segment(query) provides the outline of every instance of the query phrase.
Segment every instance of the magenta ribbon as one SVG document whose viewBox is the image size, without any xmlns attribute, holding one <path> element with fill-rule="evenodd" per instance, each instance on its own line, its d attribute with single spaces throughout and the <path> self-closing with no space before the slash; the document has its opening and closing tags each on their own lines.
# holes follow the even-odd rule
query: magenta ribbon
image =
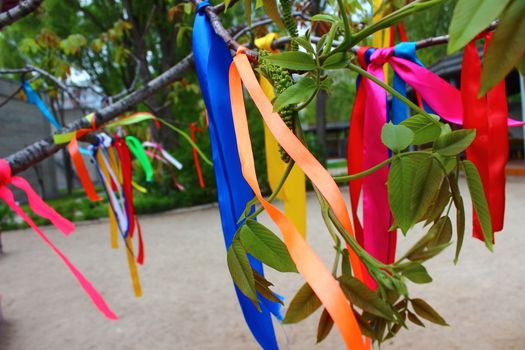
<svg viewBox="0 0 525 350">
<path fill-rule="evenodd" d="M 11 169 L 7 161 L 0 159 L 0 198 L 34 230 L 40 237 L 62 260 L 70 270 L 85 291 L 99 310 L 108 318 L 114 320 L 119 319 L 108 306 L 101 295 L 83 275 L 68 259 L 49 239 L 15 201 L 13 193 L 7 186 L 11 184 L 25 192 L 27 196 L 30 208 L 38 215 L 49 220 L 62 232 L 67 236 L 74 230 L 74 224 L 63 217 L 45 203 L 26 180 L 21 177 L 11 176 Z"/>
<path fill-rule="evenodd" d="M 392 236 L 395 232 L 390 233 L 388 229 L 391 225 L 392 219 L 388 202 L 388 196 L 386 184 L 388 175 L 388 169 L 385 167 L 363 178 L 362 190 L 363 196 L 363 248 L 377 259 L 385 263 L 390 263 L 392 259 L 390 255 L 391 249 L 390 245 L 396 243 Z M 362 83 L 365 84 L 366 96 L 364 115 L 363 144 L 363 168 L 367 169 L 381 163 L 389 157 L 389 152 L 387 148 L 381 141 L 381 131 L 387 120 L 387 96 L 385 90 L 369 79 L 363 79 Z M 366 71 L 380 80 L 384 82 L 384 73 L 383 66 L 394 52 L 394 48 L 376 49 L 372 54 Z"/>
<path fill-rule="evenodd" d="M 415 90 L 435 113 L 445 120 L 454 124 L 463 125 L 463 108 L 461 92 L 440 77 L 421 66 L 408 60 L 394 56 L 394 47 L 388 48 L 375 49 L 366 68 L 368 72 L 379 80 L 384 82 L 384 74 L 383 65 L 388 62 L 399 77 Z M 386 184 L 388 175 L 388 168 L 383 168 L 363 178 L 363 247 L 373 256 L 379 260 L 387 263 L 391 262 L 395 254 L 395 232 L 388 232 L 392 220 L 388 202 L 388 196 Z M 381 131 L 383 126 L 387 121 L 387 95 L 384 89 L 369 79 L 363 79 L 366 91 L 363 133 L 363 168 L 367 169 L 387 159 L 389 155 L 386 147 L 381 141 Z M 507 122 L 510 127 L 523 126 L 525 123 L 507 117 Z"/>
<path fill-rule="evenodd" d="M 421 96 L 424 101 L 442 118 L 447 121 L 459 125 L 463 125 L 463 109 L 461 93 L 458 89 L 451 85 L 440 77 L 427 69 L 407 60 L 398 57 L 390 56 L 386 61 L 390 64 L 396 73 Z M 507 122 L 509 127 L 524 126 L 525 122 L 515 120 L 508 117 Z M 378 49 L 375 51 L 387 50 L 391 50 L 390 49 Z M 391 55 L 393 51 L 387 54 Z"/>
</svg>

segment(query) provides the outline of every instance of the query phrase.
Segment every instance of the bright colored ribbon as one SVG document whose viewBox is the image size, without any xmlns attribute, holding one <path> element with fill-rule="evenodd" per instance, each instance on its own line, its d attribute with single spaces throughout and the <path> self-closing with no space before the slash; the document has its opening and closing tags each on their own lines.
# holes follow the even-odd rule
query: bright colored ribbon
<svg viewBox="0 0 525 350">
<path fill-rule="evenodd" d="M 143 145 L 144 148 L 153 148 L 161 154 L 165 161 L 169 163 L 179 170 L 183 169 L 183 165 L 169 153 L 158 143 L 153 142 L 149 141 L 144 141 L 142 145 Z M 151 156 L 151 152 L 146 151 L 147 154 Z M 160 158 L 156 156 L 155 156 L 155 158 Z"/>
<path fill-rule="evenodd" d="M 85 128 L 77 130 L 76 131 L 63 134 L 54 134 L 54 143 L 64 143 L 69 142 L 67 147 L 78 176 L 83 187 L 88 197 L 92 201 L 99 201 L 103 199 L 97 194 L 94 186 L 82 157 L 82 155 L 79 148 L 78 141 L 81 137 L 93 132 L 97 130 L 97 126 L 95 124 L 95 117 L 94 113 L 84 117 L 89 120 L 91 124 L 91 128 Z"/>
<path fill-rule="evenodd" d="M 153 181 L 153 171 L 151 163 L 144 149 L 143 144 L 139 140 L 139 139 L 133 136 L 129 135 L 124 138 L 129 148 L 133 155 L 139 162 L 146 175 L 146 181 L 149 182 Z"/>
<path fill-rule="evenodd" d="M 43 101 L 39 96 L 33 89 L 28 81 L 23 80 L 22 87 L 27 98 L 27 102 L 35 105 L 39 109 L 42 114 L 57 130 L 61 130 L 62 128 L 61 126 Z"/>
<path fill-rule="evenodd" d="M 246 205 L 253 197 L 253 193 L 249 186 L 242 176 L 233 126 L 232 115 L 229 100 L 228 71 L 232 60 L 229 51 L 224 42 L 213 30 L 209 21 L 202 9 L 209 6 L 209 2 L 202 2 L 198 5 L 193 30 L 193 48 L 195 65 L 201 89 L 208 113 L 210 139 L 218 196 L 218 200 L 222 226 L 226 247 L 230 246 L 233 237 L 239 226 L 237 222 L 243 213 Z M 262 348 L 266 350 L 278 349 L 271 318 L 270 312 L 280 315 L 280 305 L 276 303 L 261 303 L 261 313 L 255 307 L 251 301 L 235 287 L 241 308 L 247 324 L 255 338 Z M 249 257 L 251 266 L 259 273 L 263 272 L 262 264 L 256 259 Z M 265 298 L 259 295 L 258 299 L 264 301 Z"/>
<path fill-rule="evenodd" d="M 476 137 L 466 152 L 467 156 L 476 166 L 480 174 L 490 211 L 493 232 L 502 231 L 504 222 L 505 202 L 505 168 L 508 158 L 509 150 L 507 116 L 508 112 L 504 79 L 484 96 L 478 99 L 477 95 L 481 85 L 481 61 L 476 46 L 476 38 L 465 47 L 461 75 L 461 93 L 463 104 L 463 127 L 476 130 Z M 474 225 L 473 236 L 481 240 L 485 240 L 478 219 L 475 214 L 473 218 Z M 491 32 L 479 37 L 485 38 L 485 52 L 492 36 Z"/>
<path fill-rule="evenodd" d="M 350 184 L 351 188 L 350 192 L 354 219 L 359 243 L 375 258 L 385 263 L 392 263 L 395 257 L 396 233 L 388 231 L 392 221 L 388 200 L 388 194 L 386 185 L 388 174 L 388 168 L 383 168 L 357 182 Z M 361 79 L 359 86 L 351 119 L 348 158 L 348 165 L 351 174 L 356 173 L 382 162 L 390 156 L 388 150 L 381 140 L 381 131 L 383 126 L 387 121 L 387 96 L 385 91 L 369 79 Z M 383 81 L 384 77 L 383 63 L 386 57 L 392 52 L 393 48 L 375 50 L 370 57 L 370 62 L 366 65 L 366 48 L 361 48 L 358 53 L 360 62 L 364 64 L 368 72 Z M 363 214 L 362 229 L 357 214 L 357 206 L 361 189 L 363 201 Z M 367 284 L 371 287 L 375 287 L 375 283 L 371 278 L 367 278 Z"/>
<path fill-rule="evenodd" d="M 302 235 L 306 237 L 306 193 L 305 176 L 299 167 L 294 166 L 277 197 L 284 202 L 284 207 L 286 216 L 291 219 Z M 287 165 L 282 159 L 279 149 L 279 145 L 265 123 L 264 126 L 265 150 L 268 180 L 272 190 L 275 190 L 284 171 Z M 265 36 L 255 40 L 255 45 L 260 49 L 264 49 L 272 52 L 271 43 L 279 36 L 275 33 L 270 33 Z M 269 100 L 273 100 L 275 96 L 273 87 L 268 80 L 261 75 L 259 81 L 262 89 Z"/>
<path fill-rule="evenodd" d="M 298 270 L 304 277 L 326 308 L 340 332 L 348 348 L 355 349 L 365 349 L 365 344 L 351 307 L 335 278 L 307 243 L 293 224 L 284 214 L 270 203 L 262 196 L 257 180 L 243 97 L 241 80 L 273 135 L 289 155 L 312 181 L 329 203 L 336 216 L 348 232 L 353 235 L 353 231 L 344 200 L 337 186 L 328 172 L 319 163 L 285 124 L 277 113 L 273 112 L 273 107 L 258 83 L 247 57 L 243 52 L 238 52 L 230 69 L 229 75 L 230 87 L 230 95 L 239 155 L 241 162 L 243 175 L 257 197 L 272 219 L 280 229 L 289 252 L 296 265 Z M 351 258 L 356 276 L 361 277 L 360 261 L 350 249 Z"/>
<path fill-rule="evenodd" d="M 114 313 L 107 305 L 104 299 L 88 280 L 84 276 L 69 260 L 49 239 L 15 201 L 13 194 L 7 185 L 11 184 L 25 192 L 28 199 L 30 208 L 38 215 L 49 220 L 61 231 L 68 236 L 74 229 L 74 224 L 61 216 L 44 202 L 25 179 L 15 176 L 11 176 L 11 169 L 8 163 L 4 160 L 0 158 L 0 197 L 15 213 L 19 215 L 62 260 L 72 273 L 86 293 L 99 310 L 109 319 L 115 320 L 119 318 Z"/>
<path fill-rule="evenodd" d="M 206 186 L 205 185 L 201 168 L 197 151 L 196 147 L 192 147 L 192 150 L 195 167 L 197 174 L 200 188 L 204 188 Z M 195 123 L 191 123 L 190 126 L 190 137 L 195 144 L 196 140 L 196 133 L 199 132 L 203 132 L 203 129 L 197 127 Z"/>
<path fill-rule="evenodd" d="M 117 227 L 125 243 L 127 260 L 135 296 L 139 297 L 142 296 L 142 292 L 138 270 L 136 266 L 132 240 L 130 235 L 127 235 L 130 218 L 127 217 L 125 196 L 118 178 L 123 178 L 121 170 L 114 162 L 110 163 L 105 154 L 111 146 L 111 138 L 103 134 L 98 136 L 100 141 L 98 146 L 93 148 L 93 158 L 101 179 L 102 184 L 108 200 L 110 222 L 113 221 L 110 225 L 111 229 L 111 241 L 113 249 L 117 247 L 116 231 Z M 137 228 L 139 233 L 139 254 L 144 252 L 140 248 L 143 247 L 142 235 L 138 220 L 136 221 Z M 138 256 L 137 261 L 143 264 L 143 256 Z"/>
</svg>

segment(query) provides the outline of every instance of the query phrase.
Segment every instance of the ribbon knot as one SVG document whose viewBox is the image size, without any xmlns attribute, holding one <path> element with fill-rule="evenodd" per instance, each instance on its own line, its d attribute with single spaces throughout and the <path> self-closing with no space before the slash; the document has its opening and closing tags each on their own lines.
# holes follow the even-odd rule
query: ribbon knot
<svg viewBox="0 0 525 350">
<path fill-rule="evenodd" d="M 196 10 L 198 13 L 202 12 L 200 11 L 206 7 L 210 6 L 210 3 L 207 1 L 204 1 L 200 2 L 197 6 Z"/>
<path fill-rule="evenodd" d="M 9 164 L 4 159 L 0 159 L 0 187 L 2 187 L 7 185 L 12 182 L 11 181 L 11 170 Z"/>
<path fill-rule="evenodd" d="M 386 63 L 387 63 L 390 57 L 393 56 L 394 52 L 394 47 L 389 47 L 391 48 L 387 48 L 375 49 L 370 58 L 370 64 L 372 64 L 382 66 Z"/>
</svg>

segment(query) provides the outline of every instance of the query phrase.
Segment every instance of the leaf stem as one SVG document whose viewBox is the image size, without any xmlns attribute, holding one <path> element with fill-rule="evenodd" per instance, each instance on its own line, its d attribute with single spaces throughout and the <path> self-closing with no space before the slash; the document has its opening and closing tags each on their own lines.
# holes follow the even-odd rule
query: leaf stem
<svg viewBox="0 0 525 350">
<path fill-rule="evenodd" d="M 282 188 L 292 170 L 295 163 L 293 160 L 289 160 L 291 161 L 288 163 L 286 168 L 277 185 L 271 194 L 266 200 L 271 203 L 277 196 Z M 246 217 L 245 220 L 253 219 L 253 218 L 257 216 L 265 210 L 263 206 L 261 206 L 255 211 L 251 214 Z"/>
<path fill-rule="evenodd" d="M 412 151 L 408 152 L 401 153 L 389 158 L 362 172 L 354 174 L 349 175 L 339 176 L 333 177 L 334 181 L 339 182 L 337 183 L 348 182 L 353 181 L 370 174 L 380 169 L 384 166 L 392 162 L 395 156 L 402 157 L 419 154 L 431 155 L 431 152 L 423 151 Z"/>
</svg>

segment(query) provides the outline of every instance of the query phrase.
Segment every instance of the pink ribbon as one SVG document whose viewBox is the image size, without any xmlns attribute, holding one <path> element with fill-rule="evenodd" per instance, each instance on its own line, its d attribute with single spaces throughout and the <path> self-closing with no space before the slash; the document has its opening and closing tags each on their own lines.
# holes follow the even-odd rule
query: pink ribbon
<svg viewBox="0 0 525 350">
<path fill-rule="evenodd" d="M 375 258 L 386 263 L 392 262 L 393 258 L 390 253 L 393 249 L 389 246 L 395 243 L 394 232 L 390 233 L 388 229 L 391 225 L 392 220 L 388 203 L 388 196 L 386 184 L 388 175 L 388 168 L 383 168 L 363 178 L 363 247 Z M 387 147 L 381 141 L 381 130 L 387 119 L 387 98 L 386 91 L 369 79 L 363 79 L 363 83 L 366 90 L 366 99 L 364 113 L 363 142 L 363 168 L 367 169 L 387 159 L 389 155 Z M 384 81 L 384 74 L 383 65 L 394 52 L 394 48 L 376 49 L 370 57 L 370 62 L 367 67 L 367 72 L 378 78 L 379 80 Z"/>
<path fill-rule="evenodd" d="M 8 163 L 4 159 L 0 159 L 0 198 L 34 230 L 40 237 L 62 260 L 70 270 L 85 291 L 100 311 L 108 318 L 114 320 L 119 319 L 108 306 L 101 295 L 83 275 L 68 259 L 48 238 L 24 211 L 16 202 L 12 192 L 7 186 L 10 184 L 24 191 L 27 196 L 30 208 L 38 215 L 49 220 L 62 232 L 67 236 L 74 230 L 74 224 L 63 217 L 45 203 L 26 180 L 20 177 L 15 176 L 11 177 L 11 169 Z"/>
<path fill-rule="evenodd" d="M 435 74 L 413 62 L 394 56 L 394 47 L 374 50 L 370 58 L 370 63 L 366 66 L 367 72 L 384 82 L 384 74 L 383 65 L 388 62 L 397 74 L 420 95 L 433 111 L 446 121 L 463 126 L 463 108 L 461 92 L 456 88 Z M 389 263 L 393 261 L 395 254 L 395 232 L 388 233 L 391 222 L 391 216 L 388 204 L 388 197 L 386 184 L 388 175 L 388 168 L 383 168 L 363 179 L 363 247 L 373 256 L 381 261 Z M 387 119 L 387 96 L 385 90 L 369 79 L 362 79 L 366 93 L 364 108 L 363 143 L 362 155 L 363 169 L 367 169 L 387 159 L 388 155 L 388 150 L 381 141 L 381 130 Z M 512 127 L 525 125 L 523 122 L 507 118 L 507 124 Z"/>
<path fill-rule="evenodd" d="M 417 92 L 418 92 L 425 101 L 440 117 L 449 122 L 459 125 L 463 125 L 463 109 L 461 93 L 458 89 L 427 69 L 407 60 L 398 57 L 390 56 L 387 61 L 401 78 Z M 525 122 L 515 120 L 508 117 L 507 122 L 509 127 L 524 126 Z M 385 50 L 391 50 L 390 49 L 377 49 L 374 54 L 378 51 Z M 393 51 L 388 54 L 392 55 Z"/>
</svg>

